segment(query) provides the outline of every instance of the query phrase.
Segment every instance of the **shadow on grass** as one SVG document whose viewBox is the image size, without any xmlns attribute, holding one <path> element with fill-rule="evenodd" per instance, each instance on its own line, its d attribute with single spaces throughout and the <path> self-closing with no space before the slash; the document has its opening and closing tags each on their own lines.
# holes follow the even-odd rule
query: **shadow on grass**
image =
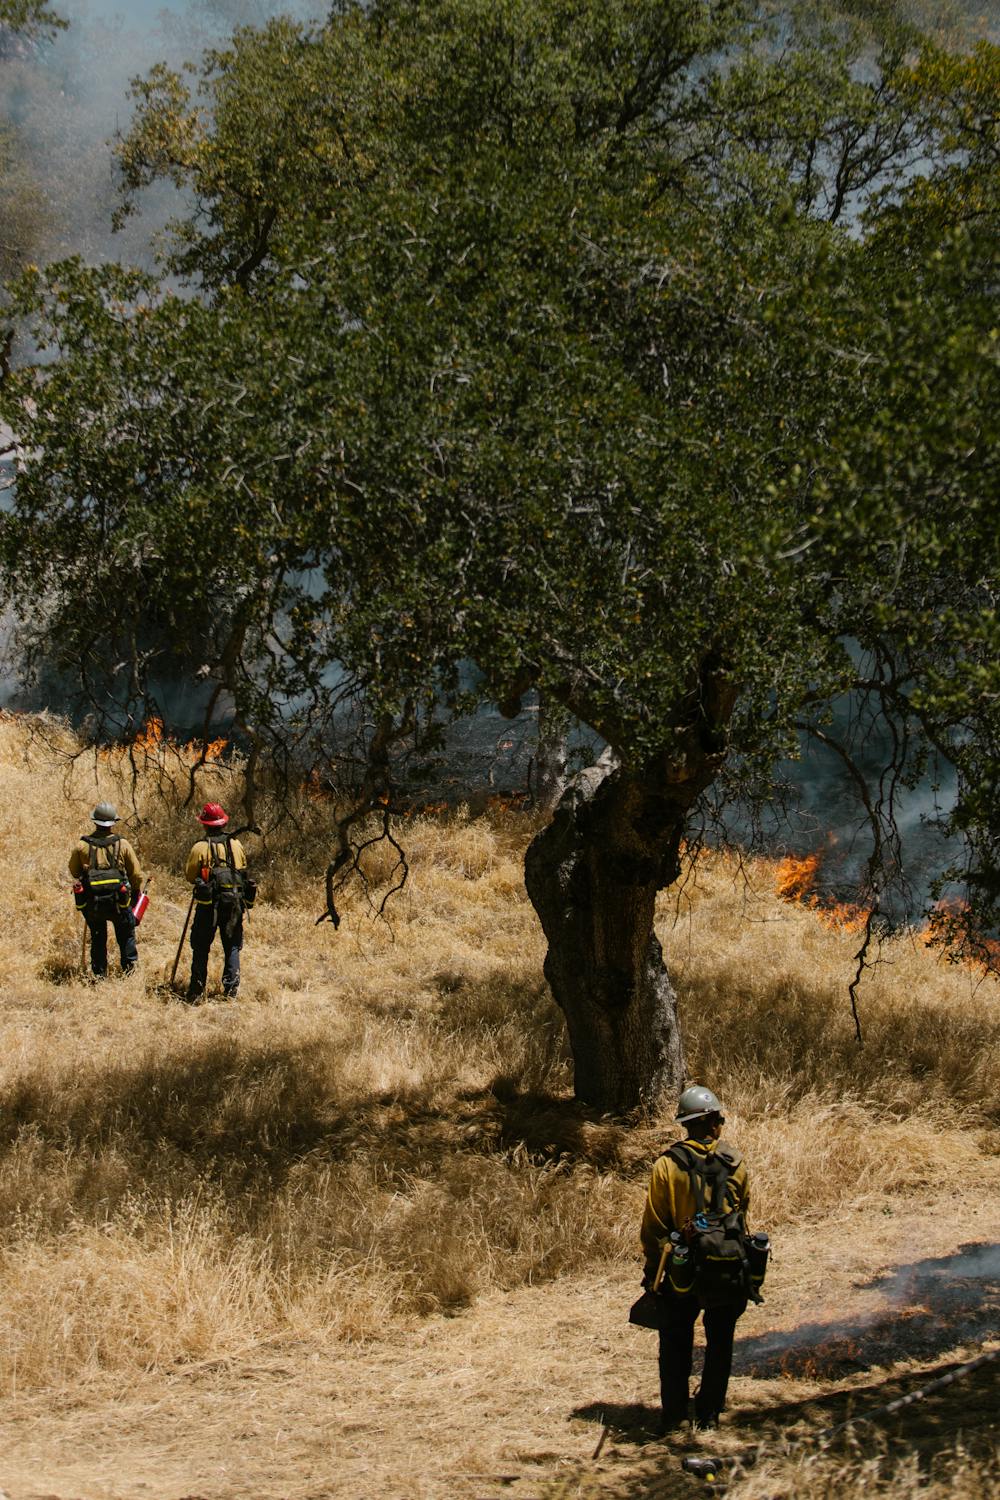
<svg viewBox="0 0 1000 1500">
<path fill-rule="evenodd" d="M 432 1174 L 448 1157 L 507 1156 L 520 1150 L 535 1165 L 583 1163 L 604 1171 L 617 1165 L 624 1131 L 583 1107 L 543 1090 L 520 1091 L 507 1076 L 484 1088 L 441 1098 L 440 1087 L 419 1087 L 365 1095 L 344 1081 L 335 1044 L 251 1043 L 237 1033 L 213 1032 L 177 1049 L 156 1049 L 128 1062 L 105 1058 L 69 1073 L 43 1063 L 17 1077 L 0 1095 L 0 1152 L 29 1137 L 52 1155 L 94 1159 L 114 1157 L 135 1178 L 173 1179 L 177 1192 L 197 1177 L 213 1181 L 228 1195 L 254 1190 L 272 1195 L 303 1160 L 318 1165 L 377 1159 L 387 1180 Z"/>
<path fill-rule="evenodd" d="M 824 1445 L 832 1454 L 860 1459 L 880 1458 L 879 1469 L 887 1477 L 901 1459 L 915 1454 L 922 1476 L 946 1481 L 956 1446 L 975 1461 L 995 1462 L 995 1421 L 1000 1399 L 1000 1362 L 995 1361 L 894 1413 L 885 1414 L 881 1407 L 921 1391 L 934 1381 L 960 1368 L 956 1360 L 842 1390 L 766 1406 L 729 1406 L 719 1438 L 720 1477 L 732 1467 L 750 1468 L 763 1459 L 815 1452 Z M 656 1437 L 659 1412 L 652 1406 L 595 1402 L 573 1409 L 569 1416 L 606 1427 L 616 1446 L 634 1450 L 630 1471 L 617 1478 L 613 1493 L 622 1500 L 643 1500 L 689 1493 L 680 1463 L 689 1454 L 709 1455 L 713 1450 L 712 1434 L 695 1435 L 686 1427 L 664 1440 Z M 826 1437 L 827 1430 L 850 1420 L 851 1425 Z M 705 1493 L 699 1481 L 689 1479 L 690 1491 Z"/>
<path fill-rule="evenodd" d="M 57 986 L 78 982 L 83 978 L 90 978 L 89 963 L 82 959 L 79 945 L 71 946 L 64 943 L 52 950 L 40 966 L 39 975 L 45 982 Z"/>
<path fill-rule="evenodd" d="M 601 1171 L 621 1170 L 625 1165 L 624 1147 L 627 1133 L 624 1127 L 576 1100 L 534 1090 L 520 1091 L 506 1075 L 495 1080 L 489 1092 L 494 1104 L 493 1115 L 497 1130 L 497 1145 L 504 1149 L 523 1149 L 535 1160 L 541 1162 L 584 1162 Z"/>
<path fill-rule="evenodd" d="M 168 1147 L 205 1161 L 225 1153 L 239 1157 L 297 1155 L 313 1148 L 336 1113 L 336 1097 L 323 1068 L 307 1049 L 273 1047 L 251 1048 L 226 1035 L 204 1038 L 182 1052 L 149 1052 L 135 1064 L 110 1061 L 66 1075 L 52 1068 L 22 1075 L 0 1096 L 0 1142 L 10 1145 L 26 1126 L 42 1139 L 78 1148 L 111 1147 L 131 1154 Z"/>
</svg>

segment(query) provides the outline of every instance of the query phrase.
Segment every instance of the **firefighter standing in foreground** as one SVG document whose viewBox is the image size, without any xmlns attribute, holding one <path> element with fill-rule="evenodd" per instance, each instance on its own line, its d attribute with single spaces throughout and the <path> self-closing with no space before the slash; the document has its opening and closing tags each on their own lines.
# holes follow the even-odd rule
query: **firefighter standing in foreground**
<svg viewBox="0 0 1000 1500">
<path fill-rule="evenodd" d="M 694 1330 L 699 1313 L 703 1311 L 706 1349 L 702 1380 L 693 1400 L 696 1427 L 714 1428 L 725 1405 L 732 1360 L 735 1327 L 751 1296 L 756 1301 L 767 1258 L 767 1236 L 748 1237 L 745 1219 L 750 1199 L 748 1176 L 739 1153 L 720 1139 L 725 1114 L 717 1097 L 707 1087 L 691 1086 L 682 1093 L 676 1119 L 686 1127 L 686 1139 L 671 1146 L 654 1162 L 641 1229 L 645 1265 L 643 1285 L 659 1293 L 659 1366 L 664 1432 L 670 1431 L 687 1419 Z"/>
<path fill-rule="evenodd" d="M 234 999 L 239 989 L 244 911 L 253 907 L 257 887 L 247 874 L 246 856 L 240 840 L 225 833 L 228 816 L 220 804 L 207 802 L 198 816 L 206 835 L 192 846 L 185 867 L 185 877 L 193 884 L 194 918 L 191 930 L 192 967 L 186 1000 L 194 1004 L 203 996 L 207 982 L 209 952 L 218 931 L 224 952 L 223 998 Z"/>
<path fill-rule="evenodd" d="M 77 907 L 83 914 L 89 927 L 91 970 L 96 978 L 107 974 L 107 922 L 112 922 L 118 944 L 122 971 L 127 974 L 134 970 L 138 962 L 135 918 L 132 907 L 142 888 L 143 874 L 137 855 L 128 840 L 114 833 L 114 824 L 120 820 L 116 808 L 108 802 L 101 802 L 93 810 L 94 833 L 82 837 L 70 854 L 69 865 Z"/>
</svg>

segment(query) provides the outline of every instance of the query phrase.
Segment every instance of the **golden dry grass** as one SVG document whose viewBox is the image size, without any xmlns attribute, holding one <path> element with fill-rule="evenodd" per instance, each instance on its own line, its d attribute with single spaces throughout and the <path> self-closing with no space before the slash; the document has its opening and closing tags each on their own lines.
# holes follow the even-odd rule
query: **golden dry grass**
<svg viewBox="0 0 1000 1500">
<path fill-rule="evenodd" d="M 412 878 L 380 923 L 360 886 L 346 896 L 342 929 L 313 925 L 323 905 L 320 874 L 329 846 L 329 807 L 303 800 L 300 825 L 247 845 L 262 893 L 248 929 L 240 1002 L 191 1010 L 178 1003 L 167 982 L 190 890 L 177 873 L 198 827 L 188 806 L 184 757 L 160 748 L 134 778 L 126 761 L 83 754 L 63 726 L 0 720 L 4 944 L 0 1022 L 0 1393 L 41 1391 L 207 1360 L 278 1337 L 366 1339 L 473 1305 L 479 1295 L 632 1262 L 645 1175 L 670 1121 L 628 1127 L 575 1106 L 561 1020 L 541 979 L 542 943 L 520 873 L 531 820 L 509 813 L 410 820 L 404 830 Z M 823 928 L 813 913 L 778 901 L 768 865 L 702 857 L 680 895 L 664 899 L 659 919 L 688 1040 L 690 1076 L 712 1083 L 727 1101 L 730 1134 L 752 1162 L 756 1219 L 776 1232 L 945 1192 L 958 1173 L 994 1172 L 1000 1137 L 1000 1021 L 993 982 L 944 964 L 910 936 L 892 942 L 862 989 L 865 1048 L 856 1045 L 845 989 L 858 939 Z M 79 972 L 80 923 L 70 901 L 64 861 L 94 801 L 109 794 L 130 810 L 125 826 L 155 876 L 137 975 L 92 986 Z M 783 1472 L 815 1494 L 860 1495 L 863 1465 L 789 1457 Z M 194 797 L 235 801 L 241 767 L 216 763 L 198 771 Z M 875 1493 L 910 1494 L 916 1481 L 881 1467 Z M 376 849 L 368 866 L 374 882 L 391 874 L 391 859 Z M 744 1480 L 746 1500 L 762 1495 L 759 1473 Z M 947 1472 L 964 1495 L 961 1453 Z"/>
<path fill-rule="evenodd" d="M 876 1450 L 858 1448 L 837 1459 L 826 1452 L 804 1453 L 784 1463 L 771 1462 L 727 1490 L 731 1500 L 771 1500 L 777 1494 L 815 1497 L 819 1500 L 865 1500 L 869 1497 L 919 1495 L 928 1500 L 988 1500 L 1000 1493 L 1000 1449 L 990 1453 L 970 1452 L 961 1445 L 945 1447 L 935 1454 L 931 1463 L 919 1451 L 893 1455 L 885 1451 L 885 1444 L 875 1443 Z"/>
</svg>

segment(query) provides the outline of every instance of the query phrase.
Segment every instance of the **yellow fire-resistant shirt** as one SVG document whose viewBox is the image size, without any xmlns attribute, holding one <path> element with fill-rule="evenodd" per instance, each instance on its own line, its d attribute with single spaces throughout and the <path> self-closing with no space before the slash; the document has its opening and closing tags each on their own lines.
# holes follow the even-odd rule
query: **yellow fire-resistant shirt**
<svg viewBox="0 0 1000 1500">
<path fill-rule="evenodd" d="M 200 876 L 201 869 L 206 866 L 226 863 L 225 841 L 217 838 L 213 841 L 216 847 L 216 856 L 213 860 L 210 853 L 209 839 L 205 838 L 196 842 L 190 850 L 185 867 L 185 879 L 193 884 Z M 245 870 L 247 866 L 246 856 L 242 845 L 237 838 L 231 838 L 230 843 L 234 865 L 237 870 Z"/>
<path fill-rule="evenodd" d="M 663 1242 L 672 1231 L 678 1231 L 697 1213 L 697 1205 L 689 1174 L 668 1156 L 660 1156 L 653 1166 L 640 1233 L 647 1271 L 657 1269 Z M 727 1180 L 725 1190 L 725 1212 L 748 1212 L 750 1197 L 748 1174 L 739 1153 L 722 1141 L 698 1141 L 688 1138 L 683 1144 L 706 1157 L 720 1149 L 738 1162 Z"/>
<path fill-rule="evenodd" d="M 95 848 L 81 839 L 72 850 L 69 859 L 69 870 L 73 880 L 79 880 L 85 871 L 91 868 L 98 869 L 112 868 L 115 861 L 115 850 L 113 845 L 109 848 Z M 117 866 L 125 871 L 134 895 L 141 889 L 144 877 L 137 855 L 128 840 L 120 838 L 117 856 Z"/>
</svg>

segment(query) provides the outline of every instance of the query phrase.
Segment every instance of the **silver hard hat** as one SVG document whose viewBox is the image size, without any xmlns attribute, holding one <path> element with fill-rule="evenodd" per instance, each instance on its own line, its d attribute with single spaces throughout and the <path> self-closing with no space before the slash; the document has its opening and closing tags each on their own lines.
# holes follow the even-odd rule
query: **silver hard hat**
<svg viewBox="0 0 1000 1500">
<path fill-rule="evenodd" d="M 95 824 L 109 826 L 119 820 L 119 815 L 115 806 L 109 802 L 100 802 L 93 810 L 91 815 Z"/>
<path fill-rule="evenodd" d="M 683 1125 L 695 1119 L 716 1115 L 724 1118 L 723 1106 L 715 1094 L 709 1088 L 699 1085 L 692 1085 L 685 1089 L 681 1095 L 676 1120 Z"/>
</svg>

